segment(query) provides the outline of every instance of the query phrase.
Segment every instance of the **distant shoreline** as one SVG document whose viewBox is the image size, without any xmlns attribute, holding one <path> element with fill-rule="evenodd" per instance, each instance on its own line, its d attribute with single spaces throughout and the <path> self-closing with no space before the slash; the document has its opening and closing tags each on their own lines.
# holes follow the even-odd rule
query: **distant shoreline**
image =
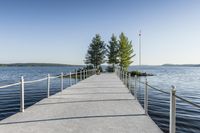
<svg viewBox="0 0 200 133">
<path fill-rule="evenodd" d="M 11 64 L 0 64 L 0 67 L 40 67 L 55 66 L 66 66 L 73 67 L 78 66 L 76 67 L 80 66 L 84 66 L 82 65 L 78 65 L 64 64 L 50 63 L 13 63 Z"/>
<path fill-rule="evenodd" d="M 40 67 L 55 66 L 61 66 L 76 67 L 82 67 L 85 65 L 79 65 L 67 64 L 51 63 L 12 63 L 8 64 L 0 64 L 0 67 Z M 141 65 L 144 66 L 161 66 L 176 67 L 200 67 L 200 64 L 164 64 L 162 65 Z M 138 65 L 131 65 L 134 66 L 140 66 Z M 102 66 L 104 66 L 103 64 Z M 105 66 L 107 66 L 106 64 Z"/>
<path fill-rule="evenodd" d="M 141 65 L 141 67 L 163 67 L 161 66 L 172 67 L 200 67 L 200 64 L 165 64 L 161 65 Z M 140 67 L 139 65 L 131 65 L 131 68 L 133 66 Z"/>
<path fill-rule="evenodd" d="M 164 64 L 161 66 L 171 66 L 184 67 L 200 67 L 200 64 Z"/>
</svg>

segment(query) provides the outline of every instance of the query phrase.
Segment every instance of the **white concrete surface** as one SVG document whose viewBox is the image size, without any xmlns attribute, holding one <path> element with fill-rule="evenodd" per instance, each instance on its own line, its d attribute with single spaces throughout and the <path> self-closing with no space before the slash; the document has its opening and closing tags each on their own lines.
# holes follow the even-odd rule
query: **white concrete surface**
<svg viewBox="0 0 200 133">
<path fill-rule="evenodd" d="M 0 122 L 0 133 L 162 133 L 162 132 L 149 116 L 145 115 L 143 109 L 140 105 L 129 92 L 128 90 L 122 83 L 115 74 L 102 74 L 93 76 L 71 87 L 66 89 L 61 93 L 59 93 L 41 101 L 34 105 L 26 109 L 24 113 L 18 113 L 1 121 Z"/>
</svg>

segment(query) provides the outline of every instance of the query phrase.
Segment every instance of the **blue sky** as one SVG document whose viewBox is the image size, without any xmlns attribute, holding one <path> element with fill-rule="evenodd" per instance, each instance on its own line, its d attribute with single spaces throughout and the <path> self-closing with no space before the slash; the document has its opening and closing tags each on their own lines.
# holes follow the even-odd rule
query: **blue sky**
<svg viewBox="0 0 200 133">
<path fill-rule="evenodd" d="M 142 64 L 157 65 L 166 63 L 185 64 L 196 64 L 200 63 L 199 59 L 200 55 L 200 1 L 196 0 L 0 0 L 0 63 L 31 62 L 36 62 L 78 64 L 82 64 L 89 44 L 90 44 L 92 38 L 96 33 L 100 34 L 105 42 L 108 42 L 112 33 L 116 34 L 118 36 L 123 31 L 133 43 L 134 51 L 136 55 L 133 65 L 138 64 L 138 31 L 142 29 Z"/>
</svg>

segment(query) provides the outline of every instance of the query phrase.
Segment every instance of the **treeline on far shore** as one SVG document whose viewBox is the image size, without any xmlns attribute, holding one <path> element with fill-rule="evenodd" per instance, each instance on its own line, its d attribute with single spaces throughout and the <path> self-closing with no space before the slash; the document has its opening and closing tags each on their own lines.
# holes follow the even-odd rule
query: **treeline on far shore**
<svg viewBox="0 0 200 133">
<path fill-rule="evenodd" d="M 200 64 L 164 64 L 161 66 L 171 66 L 184 67 L 200 67 Z"/>
<path fill-rule="evenodd" d="M 83 66 L 81 65 L 76 65 L 64 64 L 50 63 L 14 63 L 10 64 L 0 64 L 0 67 L 8 67 L 6 66 L 11 67 L 33 67 L 38 66 L 42 67 L 45 66 L 43 67 L 50 66 L 73 66 L 71 67 L 76 66 Z"/>
</svg>

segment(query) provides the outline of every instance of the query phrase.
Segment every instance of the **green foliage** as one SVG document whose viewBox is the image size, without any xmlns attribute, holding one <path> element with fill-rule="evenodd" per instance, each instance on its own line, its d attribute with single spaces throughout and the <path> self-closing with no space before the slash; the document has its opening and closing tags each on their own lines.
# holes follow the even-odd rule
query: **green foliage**
<svg viewBox="0 0 200 133">
<path fill-rule="evenodd" d="M 111 64 L 113 65 L 113 69 L 114 69 L 114 65 L 119 63 L 119 44 L 115 35 L 113 34 L 110 41 L 109 40 L 109 45 L 107 45 L 107 52 L 108 62 L 106 63 Z"/>
<path fill-rule="evenodd" d="M 131 59 L 136 55 L 133 55 L 133 53 L 132 42 L 128 40 L 128 38 L 123 34 L 125 33 L 121 33 L 119 37 L 119 41 L 118 41 L 116 36 L 113 34 L 110 41 L 109 40 L 109 45 L 107 45 L 107 49 L 106 49 L 104 41 L 102 41 L 100 35 L 98 34 L 95 35 L 92 40 L 92 43 L 89 45 L 87 53 L 85 59 L 86 57 L 85 63 L 93 66 L 98 69 L 101 64 L 105 62 L 105 56 L 107 51 L 107 55 L 108 59 L 107 63 L 112 65 L 113 71 L 114 71 L 115 64 L 119 64 L 122 69 L 127 71 L 127 70 L 129 66 L 133 61 Z M 108 68 L 110 72 L 111 69 L 112 68 Z"/>
<path fill-rule="evenodd" d="M 142 73 L 138 71 L 134 71 L 130 72 L 131 74 L 131 76 L 136 76 L 134 75 L 139 76 L 142 74 Z"/>
<path fill-rule="evenodd" d="M 132 71 L 130 72 L 131 76 L 155 76 L 153 74 L 149 74 L 145 72 L 136 71 Z"/>
<path fill-rule="evenodd" d="M 91 69 L 94 69 L 94 66 L 92 65 L 87 65 L 87 66 L 83 68 L 89 70 Z"/>
<path fill-rule="evenodd" d="M 102 41 L 100 35 L 98 34 L 97 33 L 93 39 L 92 38 L 92 43 L 90 44 L 85 58 L 86 58 L 85 62 L 86 64 L 90 64 L 94 65 L 95 68 L 98 68 L 100 64 L 104 63 L 106 61 L 104 60 L 105 58 L 106 49 L 104 41 Z"/>
<path fill-rule="evenodd" d="M 127 71 L 127 70 L 129 66 L 133 61 L 131 59 L 136 55 L 132 55 L 133 53 L 132 42 L 128 40 L 128 38 L 123 34 L 125 33 L 121 33 L 119 37 L 120 38 L 119 43 L 119 64 L 122 69 Z"/>
</svg>

